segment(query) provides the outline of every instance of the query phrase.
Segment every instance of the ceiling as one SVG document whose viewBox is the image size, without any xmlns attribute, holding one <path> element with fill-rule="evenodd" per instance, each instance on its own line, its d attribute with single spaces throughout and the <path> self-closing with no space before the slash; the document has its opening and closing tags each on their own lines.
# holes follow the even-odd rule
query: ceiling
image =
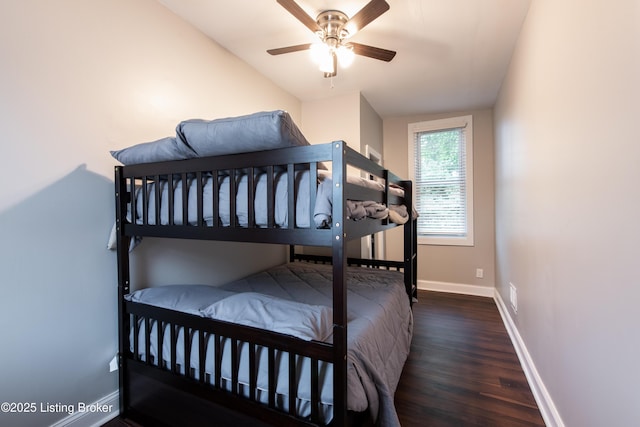
<svg viewBox="0 0 640 427">
<path fill-rule="evenodd" d="M 263 74 L 280 87 L 305 102 L 357 92 L 361 92 L 380 116 L 388 117 L 427 113 L 456 111 L 493 106 L 531 0 L 387 0 L 391 8 L 352 37 L 351 41 L 396 51 L 398 55 L 389 63 L 358 55 L 350 68 L 339 68 L 337 77 L 325 79 L 306 51 L 274 56 L 267 54 L 267 49 L 314 42 L 319 38 L 274 0 L 157 0 Z M 296 0 L 300 7 L 315 19 L 319 12 L 337 8 L 351 17 L 367 4 L 369 0 Z"/>
</svg>

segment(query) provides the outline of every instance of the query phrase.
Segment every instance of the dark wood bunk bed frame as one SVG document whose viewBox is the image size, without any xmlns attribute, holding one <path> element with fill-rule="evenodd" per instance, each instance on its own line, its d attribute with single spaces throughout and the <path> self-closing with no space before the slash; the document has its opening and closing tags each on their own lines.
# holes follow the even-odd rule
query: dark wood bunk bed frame
<svg viewBox="0 0 640 427">
<path fill-rule="evenodd" d="M 185 160 L 115 167 L 118 287 L 120 415 L 144 425 L 262 425 L 322 425 L 319 418 L 318 363 L 322 361 L 333 363 L 333 427 L 367 423 L 368 414 L 347 411 L 347 304 L 346 267 L 353 264 L 375 268 L 403 270 L 405 287 L 411 304 L 416 295 L 416 220 L 411 218 L 412 183 L 398 177 L 350 148 L 342 140 L 331 143 Z M 130 293 L 129 243 L 134 236 L 142 236 L 283 244 L 290 245 L 290 259 L 331 262 L 333 274 L 333 343 L 305 341 L 275 332 L 227 323 L 126 300 L 124 296 Z M 251 372 L 255 371 L 255 349 L 259 346 L 267 347 L 269 354 L 269 381 L 268 404 L 257 402 L 255 387 L 257 375 L 251 374 L 248 398 L 239 393 L 237 351 L 232 350 L 232 368 L 231 391 L 221 388 L 220 368 L 212 384 L 205 382 L 204 363 L 199 363 L 198 379 L 190 369 L 191 347 L 184 338 L 184 359 L 189 368 L 182 375 L 176 363 L 176 341 L 180 330 L 189 331 L 189 338 L 198 330 L 198 356 L 202 362 L 206 349 L 205 336 L 213 335 L 216 340 L 216 363 L 220 366 L 219 344 L 222 336 L 231 340 L 233 350 L 241 343 L 248 343 Z M 230 194 L 235 194 L 235 174 L 246 173 L 252 189 L 256 172 L 268 172 L 268 227 L 238 227 L 232 213 L 230 225 L 208 224 L 203 220 L 202 177 L 210 173 L 216 189 L 219 170 L 230 174 Z M 386 219 L 353 221 L 345 218 L 345 205 L 348 200 L 369 200 L 406 205 L 410 218 L 404 225 L 404 260 L 396 261 L 346 258 L 346 242 L 399 226 Z M 142 224 L 128 222 L 127 208 L 135 203 L 135 187 L 163 179 L 169 180 L 169 188 L 178 179 L 186 189 L 187 179 L 197 178 L 197 225 L 177 225 L 169 208 L 169 225 L 150 225 L 147 216 L 146 191 L 142 192 L 144 210 Z M 313 216 L 309 228 L 295 228 L 294 170 L 309 169 L 311 178 L 316 176 L 320 162 L 332 162 L 332 227 L 325 229 L 313 228 Z M 277 409 L 273 360 L 276 351 L 289 353 L 289 390 L 295 390 L 295 356 L 308 357 L 312 363 L 311 386 L 311 416 L 306 420 L 295 415 L 295 392 L 289 392 L 289 414 Z M 171 324 L 171 364 L 159 367 L 150 357 L 139 358 L 139 324 L 144 323 L 146 334 L 146 354 L 150 355 L 151 321 L 158 322 L 157 332 Z M 274 225 L 273 174 L 279 168 L 287 171 L 289 225 L 282 229 Z M 385 181 L 385 190 L 381 192 L 346 183 L 347 164 Z M 331 247 L 331 257 L 321 257 L 295 254 L 294 245 Z M 315 179 L 310 179 L 310 213 L 312 217 L 317 191 Z M 404 199 L 392 195 L 389 191 L 390 183 L 404 188 Z M 253 224 L 253 192 L 249 190 L 249 224 Z M 213 218 L 218 218 L 219 209 L 217 193 L 213 192 Z M 156 184 L 156 224 L 160 224 L 159 191 Z M 187 218 L 187 191 L 182 191 L 183 218 Z M 162 361 L 162 334 L 158 333 L 158 360 Z M 230 213 L 235 212 L 235 197 L 230 197 Z M 168 191 L 169 206 L 174 206 L 173 193 Z M 135 330 L 130 344 L 130 327 Z"/>
</svg>

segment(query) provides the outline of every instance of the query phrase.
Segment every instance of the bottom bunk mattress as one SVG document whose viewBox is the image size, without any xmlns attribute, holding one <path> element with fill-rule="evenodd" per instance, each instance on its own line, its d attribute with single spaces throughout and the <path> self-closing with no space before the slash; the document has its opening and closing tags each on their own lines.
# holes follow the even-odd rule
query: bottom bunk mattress
<svg viewBox="0 0 640 427">
<path fill-rule="evenodd" d="M 277 267 L 222 286 L 178 285 L 142 289 L 127 296 L 128 300 L 180 311 L 200 316 L 241 323 L 273 330 L 307 340 L 331 341 L 332 311 L 332 266 L 302 262 L 296 262 Z M 413 327 L 412 313 L 404 285 L 404 275 L 400 272 L 350 266 L 347 271 L 348 295 L 348 312 L 347 339 L 348 343 L 347 370 L 348 385 L 347 396 L 348 409 L 357 412 L 369 411 L 377 425 L 394 426 L 399 424 L 393 401 L 395 392 L 410 346 Z M 321 365 L 320 392 L 323 419 L 328 422 L 332 417 L 333 391 L 332 364 Z M 287 410 L 288 357 L 280 357 L 277 385 L 281 410 Z M 306 375 L 300 375 L 297 391 L 297 413 L 304 418 L 309 412 L 310 386 Z M 246 349 L 241 348 L 239 366 L 240 394 L 248 381 Z M 220 366 L 222 377 L 230 381 L 230 342 L 223 343 L 223 361 Z M 197 345 L 197 332 L 191 334 L 192 348 L 189 364 L 197 379 L 198 374 Z M 185 366 L 184 334 L 179 332 L 176 356 L 182 374 Z M 150 358 L 155 359 L 158 353 L 156 324 L 150 323 Z M 258 393 L 258 400 L 266 399 L 266 374 L 259 361 L 258 387 L 265 390 L 263 397 Z M 144 323 L 138 333 L 138 354 L 145 360 Z M 163 343 L 162 357 L 164 366 L 171 364 L 170 353 L 167 338 Z M 215 363 L 205 362 L 207 375 L 215 378 Z M 209 346 L 205 360 L 213 360 L 213 346 Z M 298 360 L 303 372 L 309 369 L 307 360 Z M 273 313 L 274 306 L 282 312 Z M 230 387 L 223 380 L 222 387 Z M 266 351 L 259 358 L 266 358 Z"/>
</svg>

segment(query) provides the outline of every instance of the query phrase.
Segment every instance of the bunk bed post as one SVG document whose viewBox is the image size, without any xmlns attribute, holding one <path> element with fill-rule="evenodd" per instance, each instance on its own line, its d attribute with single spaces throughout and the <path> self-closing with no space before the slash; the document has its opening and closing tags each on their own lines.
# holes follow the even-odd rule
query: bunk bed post
<svg viewBox="0 0 640 427">
<path fill-rule="evenodd" d="M 406 207 L 409 215 L 409 219 L 404 225 L 404 280 L 407 293 L 411 304 L 417 299 L 417 220 L 413 218 L 412 181 L 403 181 L 402 184 L 404 190 Z"/>
<path fill-rule="evenodd" d="M 344 231 L 345 211 L 345 202 L 344 184 L 346 180 L 346 149 L 344 141 L 334 141 L 332 145 L 332 182 L 333 186 L 332 197 L 333 201 L 332 212 L 332 231 L 333 299 L 333 326 L 334 364 L 333 368 L 334 378 L 334 404 L 333 425 L 337 427 L 345 426 L 347 422 L 347 317 L 347 293 L 345 272 L 347 264 L 346 249 L 346 235 Z"/>
<path fill-rule="evenodd" d="M 123 222 L 126 217 L 128 196 L 126 185 L 126 179 L 124 179 L 122 174 L 123 170 L 122 166 L 115 166 L 115 188 L 116 222 L 118 279 L 118 307 L 119 329 L 118 327 L 119 341 L 118 359 L 119 369 L 119 396 L 120 414 L 122 415 L 129 406 L 129 397 L 126 385 L 128 381 L 125 356 L 128 349 L 128 333 L 130 326 L 130 320 L 124 306 L 124 295 L 129 294 L 130 284 L 129 257 L 128 251 L 130 239 L 131 238 L 125 235 Z"/>
</svg>

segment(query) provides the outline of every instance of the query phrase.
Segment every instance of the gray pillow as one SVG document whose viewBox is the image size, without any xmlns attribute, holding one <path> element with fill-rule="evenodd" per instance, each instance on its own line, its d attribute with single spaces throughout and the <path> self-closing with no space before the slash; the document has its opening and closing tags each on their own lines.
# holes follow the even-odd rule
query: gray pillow
<svg viewBox="0 0 640 427">
<path fill-rule="evenodd" d="M 201 315 L 200 310 L 205 308 L 211 304 L 235 294 L 234 292 L 226 291 L 213 286 L 203 285 L 168 285 L 142 289 L 125 296 L 125 299 L 134 302 L 138 302 L 192 314 Z"/>
<path fill-rule="evenodd" d="M 142 143 L 129 147 L 123 149 L 110 152 L 113 157 L 125 165 L 187 159 L 197 157 L 196 153 L 183 143 L 174 137 L 167 137 L 155 141 Z"/>
<path fill-rule="evenodd" d="M 272 331 L 294 336 L 307 341 L 313 340 L 325 341 L 332 335 L 333 313 L 331 308 L 318 305 L 311 305 L 253 292 L 235 294 L 210 305 L 200 310 L 201 316 Z"/>
<path fill-rule="evenodd" d="M 194 119 L 181 122 L 176 129 L 177 139 L 191 149 L 200 157 L 239 153 L 289 147 L 293 146 L 310 145 L 299 129 L 286 111 L 276 110 L 235 117 L 218 119 L 209 121 L 198 119 Z"/>
</svg>

